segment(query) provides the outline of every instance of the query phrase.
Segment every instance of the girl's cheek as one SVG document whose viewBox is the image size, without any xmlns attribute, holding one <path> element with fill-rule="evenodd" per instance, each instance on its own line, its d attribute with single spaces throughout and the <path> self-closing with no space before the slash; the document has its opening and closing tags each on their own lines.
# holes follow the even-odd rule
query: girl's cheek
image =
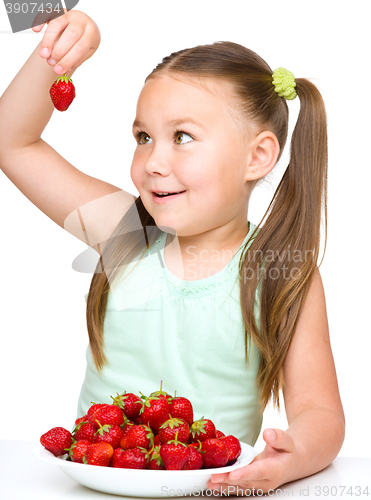
<svg viewBox="0 0 371 500">
<path fill-rule="evenodd" d="M 135 163 L 133 161 L 130 171 L 130 176 L 132 181 L 136 188 L 140 187 L 140 177 L 139 170 Z"/>
</svg>

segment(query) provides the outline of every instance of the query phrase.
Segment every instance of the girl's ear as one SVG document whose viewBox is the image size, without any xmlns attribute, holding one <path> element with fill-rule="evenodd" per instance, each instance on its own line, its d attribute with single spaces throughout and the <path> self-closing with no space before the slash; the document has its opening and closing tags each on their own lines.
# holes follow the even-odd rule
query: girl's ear
<svg viewBox="0 0 371 500">
<path fill-rule="evenodd" d="M 246 166 L 246 172 L 245 179 L 248 181 L 252 181 L 257 180 L 267 175 L 272 170 L 276 163 L 280 151 L 280 147 L 277 138 L 273 132 L 267 131 L 263 131 L 256 138 L 252 140 L 249 146 L 249 151 L 248 162 Z"/>
</svg>

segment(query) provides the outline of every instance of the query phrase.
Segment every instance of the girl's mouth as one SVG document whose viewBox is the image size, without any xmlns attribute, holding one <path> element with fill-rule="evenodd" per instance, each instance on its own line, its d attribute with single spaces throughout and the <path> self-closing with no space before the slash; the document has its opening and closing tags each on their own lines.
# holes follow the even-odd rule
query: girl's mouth
<svg viewBox="0 0 371 500">
<path fill-rule="evenodd" d="M 162 204 L 167 202 L 167 201 L 175 199 L 181 196 L 181 194 L 185 193 L 185 191 L 181 191 L 183 192 L 164 194 L 160 195 L 153 192 L 152 193 L 153 201 L 158 204 Z"/>
</svg>

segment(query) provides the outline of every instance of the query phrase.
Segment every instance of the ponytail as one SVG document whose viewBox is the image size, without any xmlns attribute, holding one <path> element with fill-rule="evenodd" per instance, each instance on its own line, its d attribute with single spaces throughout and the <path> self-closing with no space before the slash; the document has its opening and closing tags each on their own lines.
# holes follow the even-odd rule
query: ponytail
<svg viewBox="0 0 371 500">
<path fill-rule="evenodd" d="M 322 97 L 316 86 L 306 79 L 298 78 L 296 82 L 296 89 L 300 102 L 300 111 L 291 141 L 291 156 L 289 164 L 276 190 L 266 213 L 252 236 L 254 240 L 247 253 L 241 255 L 240 264 L 241 305 L 243 318 L 246 326 L 245 333 L 246 350 L 250 336 L 260 349 L 261 359 L 258 375 L 258 382 L 261 389 L 261 401 L 264 409 L 272 395 L 274 405 L 279 408 L 279 391 L 283 386 L 283 367 L 308 290 L 311 278 L 317 267 L 317 261 L 319 252 L 322 206 L 324 206 L 326 241 L 327 239 L 327 166 L 328 162 L 326 113 Z M 259 320 L 260 324 L 258 329 L 254 315 L 254 302 L 258 293 L 258 287 L 261 287 Z M 266 222 L 259 228 L 266 216 Z"/>
</svg>

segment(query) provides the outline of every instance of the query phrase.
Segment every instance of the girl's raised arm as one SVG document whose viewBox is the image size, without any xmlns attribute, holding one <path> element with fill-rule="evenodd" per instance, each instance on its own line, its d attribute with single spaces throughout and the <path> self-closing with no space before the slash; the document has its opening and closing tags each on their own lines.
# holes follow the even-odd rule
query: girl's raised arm
<svg viewBox="0 0 371 500">
<path fill-rule="evenodd" d="M 29 200 L 56 223 L 78 238 L 89 244 L 82 230 L 84 225 L 81 218 L 79 208 L 85 205 L 84 212 L 87 218 L 90 205 L 96 214 L 97 204 L 88 203 L 103 198 L 102 207 L 103 212 L 93 227 L 89 227 L 91 242 L 104 241 L 107 237 L 107 227 L 114 228 L 123 214 L 135 202 L 135 197 L 115 186 L 85 174 L 68 162 L 40 137 L 55 110 L 49 94 L 49 89 L 58 76 L 64 73 L 69 77 L 86 60 L 92 56 L 100 44 L 100 33 L 97 24 L 83 12 L 72 10 L 50 22 L 41 41 L 0 98 L 0 167 L 6 175 Z M 107 195 L 115 193 L 107 209 Z M 39 32 L 43 25 L 32 29 Z M 45 54 L 41 51 L 45 46 L 47 50 Z M 58 72 L 57 65 L 63 68 Z M 68 224 L 64 223 L 68 216 Z"/>
</svg>

